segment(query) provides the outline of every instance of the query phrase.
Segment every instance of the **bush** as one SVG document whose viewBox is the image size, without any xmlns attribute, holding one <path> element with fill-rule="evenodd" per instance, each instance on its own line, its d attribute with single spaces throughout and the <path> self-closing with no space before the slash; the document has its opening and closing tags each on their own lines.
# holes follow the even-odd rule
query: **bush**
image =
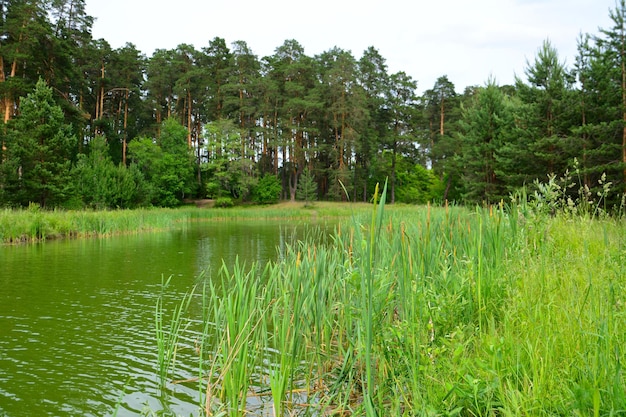
<svg viewBox="0 0 626 417">
<path fill-rule="evenodd" d="M 396 202 L 411 204 L 425 204 L 430 201 L 441 199 L 443 195 L 443 189 L 441 181 L 435 176 L 433 172 L 418 164 L 413 165 L 403 164 L 407 166 L 402 170 L 398 170 L 397 176 L 396 193 Z"/>
<path fill-rule="evenodd" d="M 207 198 L 214 199 L 218 197 L 221 191 L 220 188 L 220 184 L 216 181 L 210 181 L 205 184 L 205 194 Z"/>
<path fill-rule="evenodd" d="M 281 183 L 278 178 L 273 175 L 264 175 L 259 181 L 255 189 L 255 196 L 254 201 L 260 204 L 274 204 L 279 202 L 282 189 Z"/>
<path fill-rule="evenodd" d="M 99 210 L 115 208 L 133 208 L 148 204 L 150 196 L 155 193 L 146 182 L 142 173 L 136 165 L 132 164 L 128 167 L 121 165 L 115 166 L 109 155 L 109 147 L 104 137 L 97 137 L 91 141 L 89 154 L 79 154 L 77 163 L 71 174 L 75 179 L 76 197 L 67 201 L 61 206 L 68 209 L 79 209 L 83 206 Z"/>
<path fill-rule="evenodd" d="M 215 200 L 215 202 L 214 207 L 219 208 L 227 208 L 232 207 L 234 206 L 234 202 L 232 198 L 228 197 L 221 197 Z"/>
</svg>

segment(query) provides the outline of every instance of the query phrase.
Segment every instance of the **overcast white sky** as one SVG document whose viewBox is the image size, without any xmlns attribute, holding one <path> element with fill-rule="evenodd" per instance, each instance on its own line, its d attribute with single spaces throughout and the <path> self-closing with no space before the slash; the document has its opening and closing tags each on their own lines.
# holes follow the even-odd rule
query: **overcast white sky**
<svg viewBox="0 0 626 417">
<path fill-rule="evenodd" d="M 244 40 L 259 58 L 270 55 L 287 39 L 295 39 L 303 46 L 307 55 L 314 56 L 335 46 L 350 51 L 358 60 L 367 46 L 374 46 L 386 60 L 389 73 L 404 71 L 417 80 L 420 93 L 432 87 L 439 76 L 447 75 L 460 94 L 467 85 L 483 85 L 491 75 L 500 85 L 513 83 L 515 74 L 523 77 L 527 60 L 532 62 L 544 39 L 549 39 L 567 65 L 574 63 L 578 33 L 598 34 L 598 27 L 610 28 L 609 9 L 615 7 L 615 0 L 321 0 L 304 1 L 280 0 L 87 0 L 87 13 L 96 18 L 92 36 L 106 39 L 114 49 L 130 42 L 149 57 L 156 48 L 171 49 L 182 43 L 192 44 L 199 50 L 216 37 L 224 38 L 229 46 L 236 40 Z"/>
</svg>

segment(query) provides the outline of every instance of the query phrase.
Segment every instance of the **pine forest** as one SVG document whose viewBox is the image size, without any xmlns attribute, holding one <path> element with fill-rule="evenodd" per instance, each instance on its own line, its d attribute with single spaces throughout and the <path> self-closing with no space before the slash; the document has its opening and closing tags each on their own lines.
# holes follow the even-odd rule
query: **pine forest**
<svg viewBox="0 0 626 417">
<path fill-rule="evenodd" d="M 602 199 L 607 208 L 621 205 L 626 186 L 626 1 L 620 0 L 610 12 L 611 26 L 572 40 L 579 49 L 574 63 L 566 65 L 548 39 L 542 44 L 513 85 L 499 85 L 492 79 L 459 92 L 445 74 L 430 88 L 418 95 L 418 82 L 405 72 L 389 73 L 385 59 L 373 45 L 357 56 L 336 46 L 316 56 L 307 55 L 298 40 L 286 39 L 270 56 L 258 57 L 242 39 L 229 44 L 218 36 L 200 48 L 184 43 L 173 49 L 157 49 L 149 58 L 130 43 L 114 50 L 105 39 L 92 38 L 93 17 L 85 12 L 85 0 L 8 0 L 0 3 L 0 112 L 4 124 L 0 130 L 0 205 L 8 207 L 91 208 L 98 209 L 180 205 L 186 199 L 214 199 L 225 205 L 249 202 L 266 203 L 283 200 L 371 201 L 376 184 L 388 180 L 387 202 L 418 204 L 448 202 L 487 205 L 509 200 L 513 195 L 529 195 L 546 182 L 568 198 Z"/>
</svg>

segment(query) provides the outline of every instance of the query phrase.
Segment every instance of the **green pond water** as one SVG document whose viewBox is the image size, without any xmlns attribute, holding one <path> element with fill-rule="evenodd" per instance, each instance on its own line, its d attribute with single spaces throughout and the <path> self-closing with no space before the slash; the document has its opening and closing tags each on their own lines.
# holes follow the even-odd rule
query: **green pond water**
<svg viewBox="0 0 626 417">
<path fill-rule="evenodd" d="M 165 305 L 173 306 L 197 282 L 203 270 L 207 276 L 215 275 L 222 264 L 232 265 L 237 257 L 244 262 L 276 260 L 286 245 L 303 236 L 308 225 L 239 221 L 215 223 L 194 223 L 179 230 L 97 239 L 61 240 L 26 246 L 0 246 L 0 417 L 39 416 L 125 416 L 152 415 L 149 410 L 158 411 L 157 415 L 199 415 L 197 384 L 180 384 L 169 387 L 170 395 L 163 396 L 158 387 L 157 351 L 154 326 L 155 304 L 161 292 L 163 277 L 172 276 Z M 176 373 L 181 378 L 198 376 L 191 360 L 187 364 L 181 354 Z"/>
</svg>

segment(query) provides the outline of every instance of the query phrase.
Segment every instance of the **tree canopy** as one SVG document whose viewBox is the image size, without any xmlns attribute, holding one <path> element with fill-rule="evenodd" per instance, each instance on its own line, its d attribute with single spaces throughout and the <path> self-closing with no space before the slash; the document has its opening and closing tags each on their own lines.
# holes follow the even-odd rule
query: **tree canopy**
<svg viewBox="0 0 626 417">
<path fill-rule="evenodd" d="M 461 203 L 486 204 L 500 201 L 520 187 L 574 170 L 590 193 L 611 183 L 609 200 L 617 204 L 626 188 L 626 68 L 624 61 L 626 3 L 620 0 L 610 12 L 612 27 L 579 36 L 577 60 L 568 68 L 547 39 L 514 85 L 498 86 L 492 79 L 459 93 L 445 74 L 420 95 L 417 81 L 404 71 L 389 73 L 384 56 L 372 45 L 358 57 L 338 46 L 311 57 L 297 40 L 287 38 L 270 56 L 258 57 L 242 39 L 228 44 L 218 36 L 199 49 L 188 44 L 157 50 L 148 58 L 130 43 L 113 49 L 105 39 L 93 39 L 91 29 L 94 18 L 85 14 L 85 0 L 11 0 L 0 5 L 0 109 L 4 126 L 0 131 L 0 205 L 23 206 L 32 202 L 45 206 L 132 207 L 145 204 L 173 206 L 188 198 L 227 198 L 242 201 L 258 199 L 257 187 L 280 189 L 279 198 L 295 200 L 314 184 L 316 199 L 370 201 L 376 183 L 389 179 L 388 201 L 416 203 L 451 200 Z"/>
</svg>

